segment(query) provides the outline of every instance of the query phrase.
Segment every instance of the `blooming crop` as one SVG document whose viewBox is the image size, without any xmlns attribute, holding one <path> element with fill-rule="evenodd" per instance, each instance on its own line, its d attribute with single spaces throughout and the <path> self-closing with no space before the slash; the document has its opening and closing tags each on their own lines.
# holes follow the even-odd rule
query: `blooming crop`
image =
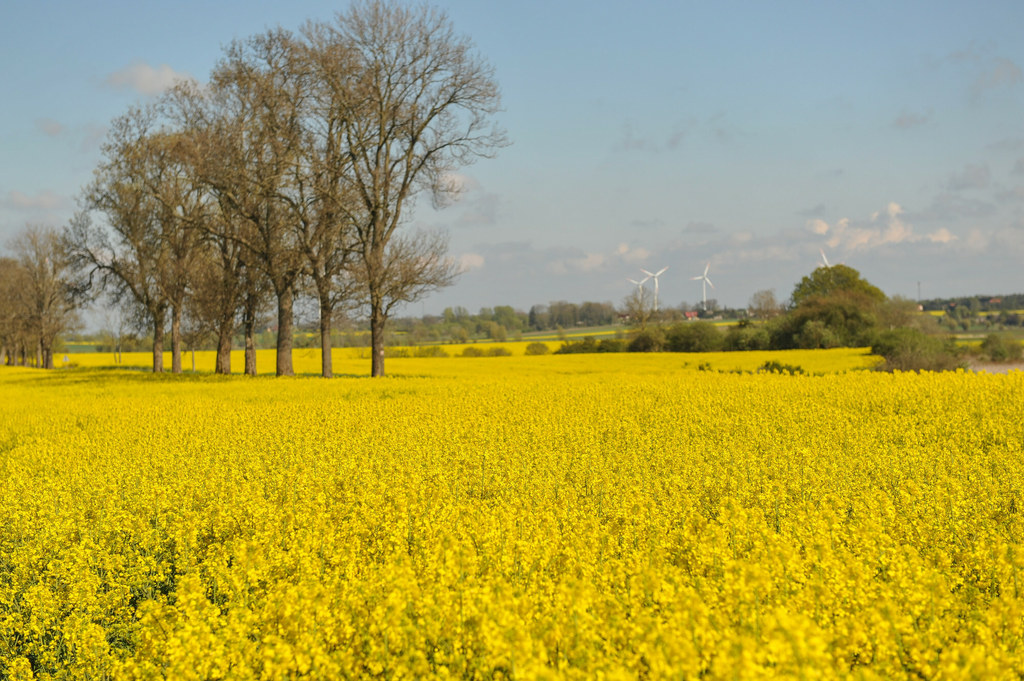
<svg viewBox="0 0 1024 681">
<path fill-rule="evenodd" d="M 414 360 L 405 375 L 381 380 L 157 376 L 120 370 L 0 371 L 0 678 L 120 679 L 437 678 L 760 678 L 1017 678 L 1024 673 L 1024 419 L 1024 374 L 890 374 L 862 372 L 808 376 L 700 372 L 677 356 L 601 356 Z"/>
</svg>

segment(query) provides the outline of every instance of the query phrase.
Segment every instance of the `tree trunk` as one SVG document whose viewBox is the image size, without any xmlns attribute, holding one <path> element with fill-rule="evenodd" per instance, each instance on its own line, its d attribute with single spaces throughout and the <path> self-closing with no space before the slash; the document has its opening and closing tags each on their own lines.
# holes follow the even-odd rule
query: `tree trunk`
<svg viewBox="0 0 1024 681">
<path fill-rule="evenodd" d="M 46 369 L 54 369 L 54 364 L 53 357 L 52 346 L 44 344 L 42 346 L 42 367 Z"/>
<path fill-rule="evenodd" d="M 276 369 L 276 376 L 294 376 L 294 372 L 292 360 L 293 334 L 293 306 L 294 298 L 292 288 L 288 285 L 278 296 L 278 323 Z"/>
<path fill-rule="evenodd" d="M 191 349 L 191 369 L 192 373 L 195 373 L 196 368 L 195 361 L 195 350 L 194 345 Z"/>
<path fill-rule="evenodd" d="M 230 319 L 225 323 L 221 323 L 218 330 L 217 353 L 216 357 L 215 370 L 216 374 L 231 374 L 231 338 L 232 324 Z"/>
<path fill-rule="evenodd" d="M 182 373 L 181 340 L 181 307 L 175 304 L 172 308 L 171 338 L 172 354 L 172 373 L 177 374 Z"/>
<path fill-rule="evenodd" d="M 371 303 L 371 313 L 370 317 L 371 335 L 371 349 L 372 353 L 371 372 L 371 377 L 383 377 L 385 373 L 384 358 L 385 360 L 384 347 L 384 330 L 386 318 L 383 312 L 377 303 Z"/>
<path fill-rule="evenodd" d="M 332 349 L 331 332 L 331 320 L 332 310 L 327 306 L 321 303 L 320 316 L 320 327 L 322 358 L 322 377 L 327 378 L 333 377 Z"/>
<path fill-rule="evenodd" d="M 161 309 L 154 314 L 153 331 L 153 373 L 162 373 L 164 369 L 163 354 L 165 315 L 165 311 Z"/>
<path fill-rule="evenodd" d="M 245 306 L 243 312 L 243 327 L 245 339 L 245 374 L 249 376 L 257 376 L 255 340 L 254 342 L 256 318 L 257 299 L 255 294 L 249 293 L 246 297 Z"/>
</svg>

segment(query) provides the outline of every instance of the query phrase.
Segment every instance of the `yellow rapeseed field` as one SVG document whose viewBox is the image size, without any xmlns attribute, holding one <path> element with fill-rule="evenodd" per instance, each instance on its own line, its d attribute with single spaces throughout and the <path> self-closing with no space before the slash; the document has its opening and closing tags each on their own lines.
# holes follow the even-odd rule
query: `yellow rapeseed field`
<svg viewBox="0 0 1024 681">
<path fill-rule="evenodd" d="M 860 371 L 811 376 L 698 371 L 696 359 L 667 354 L 393 360 L 387 380 L 165 376 L 122 370 L 0 371 L 0 679 L 566 678 L 1000 679 L 1024 676 L 1024 374 L 889 374 Z M 365 374 L 364 359 L 340 370 Z M 809 367 L 812 353 L 787 363 Z"/>
</svg>

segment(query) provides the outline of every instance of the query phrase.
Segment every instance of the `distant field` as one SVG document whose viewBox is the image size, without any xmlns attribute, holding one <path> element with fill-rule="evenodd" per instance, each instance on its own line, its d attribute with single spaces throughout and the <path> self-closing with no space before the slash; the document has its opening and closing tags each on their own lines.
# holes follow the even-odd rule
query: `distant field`
<svg viewBox="0 0 1024 681">
<path fill-rule="evenodd" d="M 627 372 L 652 368 L 697 370 L 701 368 L 723 371 L 753 371 L 770 361 L 801 368 L 808 373 L 834 373 L 869 368 L 878 363 L 880 358 L 870 355 L 868 348 L 841 348 L 826 350 L 802 350 L 700 353 L 608 353 L 596 355 L 563 355 L 525 356 L 526 342 L 437 345 L 451 357 L 391 357 L 386 359 L 387 372 L 397 375 L 430 375 L 480 371 L 483 365 L 489 364 L 497 371 L 534 371 L 559 373 L 560 367 L 592 363 L 606 370 Z M 71 366 L 98 368 L 102 367 L 146 369 L 152 367 L 152 355 L 147 352 L 123 353 L 123 364 L 115 366 L 112 353 L 85 352 L 67 354 Z M 363 375 L 368 373 L 371 354 L 369 348 L 340 348 L 332 352 L 334 372 L 340 375 Z M 293 362 L 296 373 L 313 375 L 320 372 L 320 351 L 316 349 L 298 349 L 293 352 Z M 274 374 L 276 366 L 276 352 L 271 349 L 257 350 L 257 369 L 260 374 Z M 512 356 L 468 358 L 457 357 L 467 348 L 488 349 L 497 347 L 506 348 Z M 197 372 L 212 372 L 215 364 L 215 351 L 195 352 L 195 367 Z M 232 356 L 232 373 L 242 373 L 244 366 L 244 351 L 233 351 Z M 192 353 L 183 354 L 184 371 L 192 370 Z M 420 347 L 388 349 L 393 353 L 415 353 Z M 546 341 L 551 351 L 561 346 L 560 342 Z M 164 352 L 165 369 L 170 367 L 171 354 Z M 57 356 L 57 366 L 61 365 L 63 357 Z"/>
</svg>

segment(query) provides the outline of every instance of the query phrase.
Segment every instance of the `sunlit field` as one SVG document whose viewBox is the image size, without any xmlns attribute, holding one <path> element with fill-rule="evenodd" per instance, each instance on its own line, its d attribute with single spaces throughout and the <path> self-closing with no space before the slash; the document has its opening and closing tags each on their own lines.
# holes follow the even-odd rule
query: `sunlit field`
<svg viewBox="0 0 1024 681">
<path fill-rule="evenodd" d="M 808 351 L 804 350 L 696 353 L 609 353 L 580 356 L 525 356 L 526 342 L 456 344 L 433 346 L 447 353 L 448 357 L 389 356 L 386 361 L 387 373 L 395 375 L 448 375 L 485 372 L 559 372 L 567 370 L 626 372 L 659 372 L 701 368 L 722 371 L 755 371 L 767 362 L 802 368 L 805 373 L 825 374 L 871 368 L 881 360 L 871 355 L 868 348 L 840 348 Z M 56 366 L 100 368 L 152 368 L 152 355 L 148 352 L 123 353 L 120 364 L 116 364 L 113 353 L 83 352 L 57 356 Z M 364 375 L 370 372 L 370 348 L 339 348 L 332 352 L 334 372 L 340 375 Z M 296 349 L 292 355 L 296 374 L 316 375 L 320 373 L 321 357 L 319 349 Z M 257 350 L 257 372 L 274 375 L 276 366 L 275 350 Z M 215 352 L 199 351 L 194 354 L 196 372 L 212 372 L 215 365 Z M 460 357 L 467 347 L 486 352 L 495 347 L 509 352 L 509 357 Z M 240 375 L 244 369 L 244 353 L 235 350 L 232 354 L 232 372 Z M 425 348 L 401 347 L 388 350 L 389 354 L 414 355 Z M 182 353 L 183 371 L 192 372 L 193 353 Z M 164 367 L 169 370 L 172 354 L 164 352 Z M 550 341 L 545 343 L 552 353 L 562 342 Z"/>
<path fill-rule="evenodd" d="M 0 369 L 0 679 L 562 678 L 1019 678 L 1024 672 L 1024 374 L 891 374 L 854 370 L 870 359 L 855 351 L 771 357 L 819 375 L 733 373 L 765 363 L 759 353 L 389 359 L 390 378 L 368 379 L 368 359 L 337 356 L 338 379 L 175 376 L 111 369 Z M 299 351 L 296 371 L 313 374 L 319 357 Z M 272 357 L 260 355 L 260 371 L 272 371 Z"/>
</svg>

